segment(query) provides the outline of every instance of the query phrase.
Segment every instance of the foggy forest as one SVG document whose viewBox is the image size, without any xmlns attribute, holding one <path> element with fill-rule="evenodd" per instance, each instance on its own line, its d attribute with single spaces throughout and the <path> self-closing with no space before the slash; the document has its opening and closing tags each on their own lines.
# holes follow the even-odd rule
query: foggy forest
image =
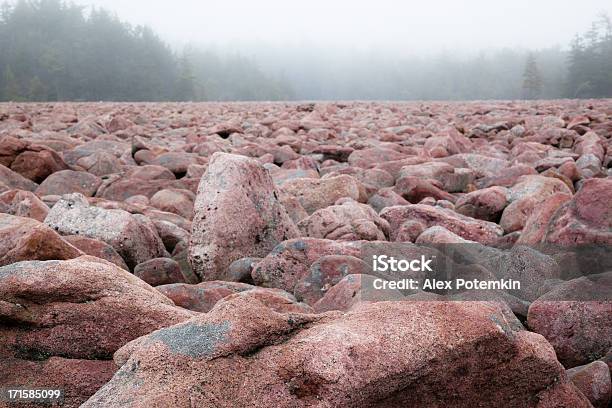
<svg viewBox="0 0 612 408">
<path fill-rule="evenodd" d="M 577 33 L 571 43 L 541 48 L 493 47 L 472 51 L 434 50 L 429 53 L 403 52 L 396 55 L 369 50 L 342 53 L 326 49 L 261 47 L 251 52 L 234 51 L 188 43 L 180 47 L 171 46 L 150 27 L 130 24 L 113 11 L 98 7 L 87 9 L 83 6 L 58 0 L 21 0 L 2 4 L 0 14 L 0 100 L 7 101 L 218 101 L 241 100 L 452 100 L 586 98 L 612 96 L 612 25 L 609 14 L 594 14 L 592 25 Z"/>
</svg>

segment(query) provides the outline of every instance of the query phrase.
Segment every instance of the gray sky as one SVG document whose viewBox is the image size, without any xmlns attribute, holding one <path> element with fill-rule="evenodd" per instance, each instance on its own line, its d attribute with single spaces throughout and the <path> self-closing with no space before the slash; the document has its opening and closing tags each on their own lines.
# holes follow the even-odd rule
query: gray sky
<svg viewBox="0 0 612 408">
<path fill-rule="evenodd" d="M 303 45 L 385 50 L 399 47 L 413 51 L 464 50 L 476 50 L 489 47 L 521 47 L 538 48 L 556 45 L 566 46 L 576 32 L 584 32 L 600 11 L 605 11 L 612 15 L 612 0 L 428 0 L 424 1 L 400 0 L 202 0 L 74 0 L 79 4 L 98 5 L 117 12 L 120 18 L 135 24 L 146 24 L 152 27 L 167 41 L 176 46 L 191 42 L 207 44 L 243 46 L 248 45 L 296 46 Z"/>
</svg>

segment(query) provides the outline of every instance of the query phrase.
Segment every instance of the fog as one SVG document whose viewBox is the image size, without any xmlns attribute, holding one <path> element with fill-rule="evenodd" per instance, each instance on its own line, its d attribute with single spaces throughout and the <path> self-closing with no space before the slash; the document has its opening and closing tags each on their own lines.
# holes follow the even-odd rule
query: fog
<svg viewBox="0 0 612 408">
<path fill-rule="evenodd" d="M 0 13 L 0 100 L 353 100 L 425 100 L 534 99 L 612 97 L 612 19 L 611 0 L 562 1 L 542 0 L 493 1 L 489 0 L 372 1 L 358 0 L 263 1 L 231 0 L 215 1 L 181 0 L 168 1 L 122 0 L 9 0 Z"/>
<path fill-rule="evenodd" d="M 319 47 L 363 50 L 374 49 L 398 53 L 455 50 L 471 51 L 487 48 L 519 47 L 536 48 L 567 44 L 576 33 L 585 30 L 600 11 L 612 12 L 612 3 L 608 0 L 559 1 L 555 0 L 522 0 L 502 1 L 480 0 L 440 0 L 418 1 L 384 0 L 321 0 L 299 1 L 275 0 L 225 0 L 221 1 L 193 0 L 155 1 L 143 0 L 77 0 L 79 4 L 104 7 L 117 12 L 120 17 L 134 24 L 145 24 L 151 26 L 166 40 L 176 46 L 192 43 L 208 44 L 245 49 L 254 45 L 297 47 Z"/>
</svg>

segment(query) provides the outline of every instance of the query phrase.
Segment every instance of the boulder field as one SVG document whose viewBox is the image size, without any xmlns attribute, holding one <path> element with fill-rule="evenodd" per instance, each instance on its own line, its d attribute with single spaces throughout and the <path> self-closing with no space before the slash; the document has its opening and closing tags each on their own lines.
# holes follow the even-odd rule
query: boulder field
<svg viewBox="0 0 612 408">
<path fill-rule="evenodd" d="M 612 100 L 440 103 L 90 103 L 0 104 L 0 388 L 61 388 L 64 407 L 433 407 L 609 407 L 612 393 Z M 41 403 L 4 401 L 0 398 L 0 407 L 38 407 Z"/>
</svg>

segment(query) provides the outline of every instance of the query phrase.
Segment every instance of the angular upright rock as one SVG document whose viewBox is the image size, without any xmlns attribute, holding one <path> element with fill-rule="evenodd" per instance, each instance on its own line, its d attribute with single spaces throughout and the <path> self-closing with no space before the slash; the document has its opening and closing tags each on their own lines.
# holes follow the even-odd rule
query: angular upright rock
<svg viewBox="0 0 612 408">
<path fill-rule="evenodd" d="M 203 280 L 217 280 L 225 277 L 232 262 L 243 257 L 265 257 L 279 242 L 299 236 L 299 231 L 280 202 L 278 194 L 268 173 L 256 160 L 241 156 L 217 152 L 211 158 L 208 169 L 200 183 L 194 207 L 194 215 L 192 232 L 189 250 L 189 259 L 195 273 Z"/>
</svg>

